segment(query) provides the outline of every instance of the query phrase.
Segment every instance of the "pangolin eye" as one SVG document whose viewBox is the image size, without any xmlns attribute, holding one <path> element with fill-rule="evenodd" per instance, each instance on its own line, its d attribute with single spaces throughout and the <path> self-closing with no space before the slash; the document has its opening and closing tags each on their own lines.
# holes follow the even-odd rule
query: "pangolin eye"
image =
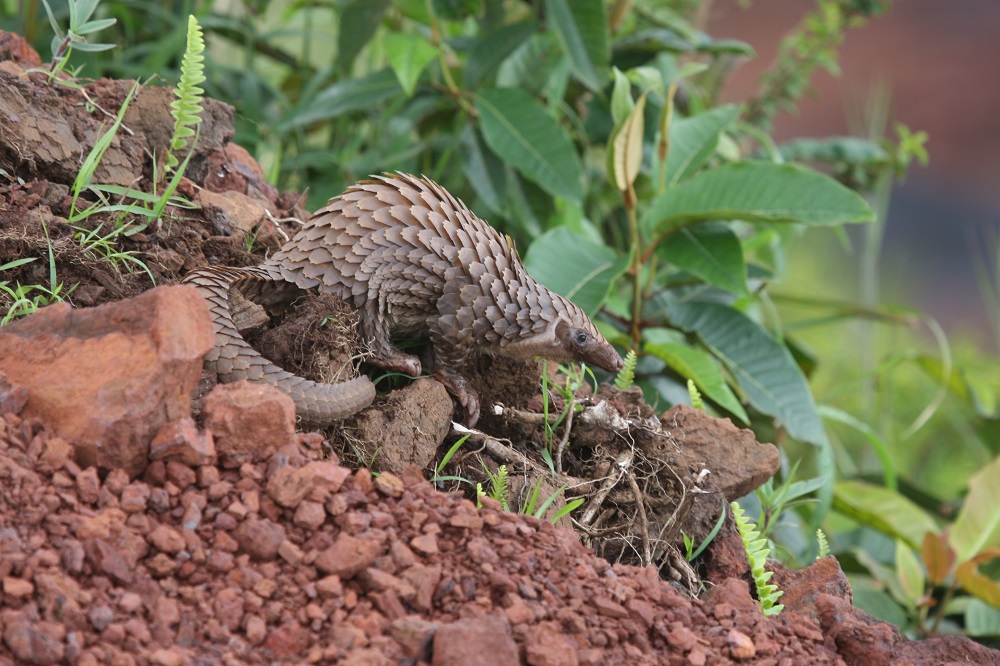
<svg viewBox="0 0 1000 666">
<path fill-rule="evenodd" d="M 575 337 L 575 341 L 578 345 L 582 346 L 586 344 L 588 340 L 588 334 L 582 331 L 577 333 Z"/>
</svg>

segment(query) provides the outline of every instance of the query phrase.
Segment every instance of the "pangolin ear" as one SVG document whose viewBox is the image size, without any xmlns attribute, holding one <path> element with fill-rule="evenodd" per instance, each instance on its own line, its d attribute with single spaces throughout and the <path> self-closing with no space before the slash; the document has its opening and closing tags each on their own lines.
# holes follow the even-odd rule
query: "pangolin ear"
<svg viewBox="0 0 1000 666">
<path fill-rule="evenodd" d="M 570 323 L 564 318 L 560 317 L 557 321 L 555 329 L 555 333 L 556 339 L 563 341 L 567 340 L 571 333 L 570 329 L 571 327 Z"/>
</svg>

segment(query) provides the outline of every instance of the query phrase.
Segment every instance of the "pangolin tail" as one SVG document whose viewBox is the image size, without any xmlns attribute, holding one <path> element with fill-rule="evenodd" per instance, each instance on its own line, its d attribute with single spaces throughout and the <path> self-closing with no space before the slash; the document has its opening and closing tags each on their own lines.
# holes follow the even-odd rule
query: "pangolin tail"
<svg viewBox="0 0 1000 666">
<path fill-rule="evenodd" d="M 231 382 L 244 379 L 257 383 L 275 386 L 293 399 L 298 417 L 311 423 L 323 424 L 352 415 L 372 403 L 375 396 L 375 388 L 371 381 L 364 376 L 340 383 L 332 384 L 314 382 L 285 371 L 265 358 L 242 338 L 232 318 L 230 293 L 235 287 L 250 298 L 251 294 L 276 296 L 295 287 L 261 267 L 242 268 L 210 267 L 192 272 L 182 281 L 197 288 L 208 302 L 216 334 L 215 347 L 206 357 L 206 368 L 216 373 L 221 382 Z"/>
</svg>

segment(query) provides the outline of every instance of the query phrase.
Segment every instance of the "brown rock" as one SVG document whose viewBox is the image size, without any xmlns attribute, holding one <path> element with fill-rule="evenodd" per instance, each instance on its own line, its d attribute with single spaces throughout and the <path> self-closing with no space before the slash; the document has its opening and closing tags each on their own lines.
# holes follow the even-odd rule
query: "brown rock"
<svg viewBox="0 0 1000 666">
<path fill-rule="evenodd" d="M 295 430 L 295 407 L 291 398 L 276 388 L 243 381 L 217 385 L 203 400 L 202 414 L 206 427 L 213 433 L 219 458 L 232 464 L 264 460 L 276 450 L 293 442 Z"/>
<path fill-rule="evenodd" d="M 299 526 L 314 530 L 318 528 L 325 522 L 326 512 L 321 503 L 310 501 L 303 501 L 298 506 L 293 517 L 293 523 Z"/>
<path fill-rule="evenodd" d="M 467 619 L 440 626 L 434 636 L 432 666 L 463 666 L 474 663 L 480 666 L 506 666 L 519 663 L 518 650 L 506 618 L 501 616 L 484 616 L 479 618 Z"/>
<path fill-rule="evenodd" d="M 179 531 L 169 526 L 160 524 L 152 530 L 148 536 L 148 540 L 160 551 L 170 554 L 176 554 L 185 549 L 186 543 L 184 538 Z"/>
<path fill-rule="evenodd" d="M 189 415 L 191 394 L 201 375 L 202 358 L 214 345 L 214 334 L 206 303 L 194 288 L 187 286 L 157 287 L 135 298 L 78 311 L 63 303 L 50 306 L 0 329 L 0 367 L 12 381 L 25 387 L 29 397 L 22 416 L 40 418 L 62 438 L 76 443 L 80 466 L 97 465 L 106 469 L 119 468 L 136 475 L 146 464 L 150 441 L 165 423 Z"/>
<path fill-rule="evenodd" d="M 309 496 L 310 500 L 321 503 L 326 501 L 331 495 L 339 491 L 343 484 L 351 475 L 351 470 L 336 463 L 328 461 L 315 461 L 306 465 L 313 470 L 314 477 L 312 490 Z"/>
<path fill-rule="evenodd" d="M 2 581 L 3 592 L 11 597 L 20 598 L 31 596 L 35 590 L 34 586 L 30 581 L 14 577 L 4 577 Z"/>
<path fill-rule="evenodd" d="M 578 666 L 579 662 L 576 643 L 562 632 L 556 624 L 551 622 L 545 622 L 529 628 L 525 639 L 525 646 L 526 662 L 532 666 Z"/>
<path fill-rule="evenodd" d="M 402 480 L 397 476 L 389 472 L 384 472 L 374 479 L 373 484 L 376 491 L 385 496 L 395 498 L 401 497 L 404 491 L 404 486 Z"/>
<path fill-rule="evenodd" d="M 157 433 L 150 446 L 150 456 L 151 460 L 178 461 L 192 467 L 214 464 L 216 456 L 216 451 L 213 437 L 211 431 L 198 432 L 195 422 L 189 415 L 163 425 Z"/>
<path fill-rule="evenodd" d="M 270 475 L 266 488 L 268 494 L 278 505 L 293 509 L 312 491 L 315 474 L 315 470 L 308 465 L 297 469 L 287 466 L 280 469 Z"/>
<path fill-rule="evenodd" d="M 285 538 L 285 529 L 280 525 L 266 519 L 248 519 L 239 525 L 235 531 L 234 536 L 242 551 L 250 555 L 254 560 L 263 561 L 272 561 L 278 556 L 279 549 Z"/>
<path fill-rule="evenodd" d="M 726 636 L 726 642 L 729 647 L 731 656 L 735 659 L 740 660 L 750 659 L 756 655 L 756 647 L 752 639 L 744 633 L 735 629 L 730 629 Z"/>
<path fill-rule="evenodd" d="M 215 618 L 231 631 L 236 631 L 240 626 L 244 615 L 243 598 L 241 591 L 233 588 L 226 588 L 217 593 L 213 601 L 213 606 Z"/>
<path fill-rule="evenodd" d="M 801 570 L 791 571 L 779 563 L 768 563 L 775 572 L 771 582 L 784 592 L 779 601 L 785 606 L 783 614 L 800 614 L 808 616 L 819 625 L 820 619 L 816 606 L 816 598 L 821 594 L 827 594 L 843 599 L 850 604 L 853 598 L 851 587 L 836 558 L 831 556 L 814 562 Z"/>
<path fill-rule="evenodd" d="M 0 372 L 0 415 L 11 413 L 14 414 L 20 414 L 27 402 L 28 396 L 27 390 L 21 385 L 11 382 L 3 372 Z M 1 31 L 0 34 L 9 34 Z"/>
<path fill-rule="evenodd" d="M 265 639 L 267 635 L 267 627 L 265 622 L 260 617 L 252 616 L 247 619 L 245 631 L 248 642 L 252 645 L 260 645 Z"/>
<path fill-rule="evenodd" d="M 410 546 L 415 550 L 426 555 L 433 555 L 439 552 L 436 536 L 433 534 L 423 534 L 413 538 L 410 542 Z"/>
<path fill-rule="evenodd" d="M 37 464 L 35 469 L 41 472 L 52 472 L 63 468 L 73 454 L 74 449 L 70 444 L 60 437 L 50 437 L 45 443 Z"/>
<path fill-rule="evenodd" d="M 151 494 L 151 489 L 148 484 L 141 482 L 135 482 L 127 486 L 122 492 L 120 502 L 120 508 L 124 511 L 131 513 L 136 513 L 145 511 Z"/>
<path fill-rule="evenodd" d="M 77 493 L 82 502 L 94 504 L 98 501 L 100 488 L 100 482 L 97 472 L 97 468 L 90 467 L 79 473 L 76 479 Z"/>
<path fill-rule="evenodd" d="M 607 597 L 598 595 L 593 599 L 592 604 L 599 614 L 607 617 L 616 618 L 624 618 L 630 616 L 626 608 Z"/>
<path fill-rule="evenodd" d="M 377 557 L 383 553 L 384 547 L 373 539 L 355 537 L 345 533 L 341 533 L 333 545 L 322 552 L 315 561 L 315 567 L 324 573 L 338 576 L 342 580 L 347 580 L 371 566 Z"/>
<path fill-rule="evenodd" d="M 356 422 L 356 435 L 361 441 L 379 442 L 379 454 L 374 462 L 380 471 L 388 471 L 401 476 L 412 463 L 421 468 L 427 467 L 434 459 L 437 448 L 449 431 L 454 408 L 451 399 L 443 385 L 435 380 L 423 378 L 400 390 L 393 391 L 380 409 L 369 409 L 358 415 Z"/>
<path fill-rule="evenodd" d="M 10 60 L 19 64 L 26 68 L 40 67 L 41 60 L 39 55 L 29 44 L 24 38 L 16 34 L 4 31 L 0 31 L 0 61 Z"/>
<path fill-rule="evenodd" d="M 407 616 L 393 621 L 389 628 L 389 633 L 402 648 L 405 656 L 415 661 L 429 661 L 431 642 L 437 629 L 437 624 L 416 616 Z"/>
<path fill-rule="evenodd" d="M 95 570 L 103 574 L 110 576 L 120 583 L 128 585 L 132 582 L 132 572 L 123 554 L 107 541 L 100 539 L 90 539 L 83 542 L 85 554 Z"/>
<path fill-rule="evenodd" d="M 748 429 L 738 429 L 729 419 L 716 419 L 699 410 L 679 404 L 661 415 L 660 422 L 669 429 L 693 462 L 709 470 L 714 483 L 723 493 L 727 501 L 734 501 L 758 487 L 777 472 L 780 462 L 778 451 L 772 444 L 762 444 L 757 442 L 753 432 Z"/>
<path fill-rule="evenodd" d="M 178 648 L 171 649 L 157 649 L 150 654 L 150 662 L 156 666 L 183 666 L 188 660 L 186 652 Z"/>
<path fill-rule="evenodd" d="M 3 630 L 3 641 L 21 664 L 40 665 L 56 664 L 64 660 L 65 646 L 63 641 L 52 636 L 51 623 L 30 623 L 24 621 L 7 624 Z"/>
<path fill-rule="evenodd" d="M 266 219 L 266 204 L 239 192 L 232 191 L 214 192 L 207 189 L 199 188 L 194 199 L 194 203 L 202 207 L 207 217 L 218 224 L 226 227 L 228 231 L 234 235 L 252 234 L 257 226 Z"/>
<path fill-rule="evenodd" d="M 263 648 L 270 651 L 273 658 L 281 660 L 302 655 L 308 649 L 310 641 L 310 634 L 308 630 L 297 623 L 293 621 L 287 622 L 272 630 L 263 644 Z"/>
</svg>

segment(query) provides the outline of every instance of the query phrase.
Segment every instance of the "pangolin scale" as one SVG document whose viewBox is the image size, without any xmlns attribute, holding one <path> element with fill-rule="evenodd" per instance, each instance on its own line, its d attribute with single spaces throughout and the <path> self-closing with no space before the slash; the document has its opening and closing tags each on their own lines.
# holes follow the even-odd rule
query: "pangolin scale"
<svg viewBox="0 0 1000 666">
<path fill-rule="evenodd" d="M 435 375 L 460 399 L 471 427 L 478 418 L 479 402 L 461 372 L 472 354 L 486 354 L 528 360 L 538 356 L 561 362 L 580 361 L 614 372 L 622 368 L 622 359 L 580 308 L 549 290 L 528 275 L 510 239 L 500 234 L 437 183 L 406 174 L 388 174 L 354 184 L 319 211 L 271 258 L 255 268 L 203 268 L 183 280 L 197 287 L 209 301 L 217 333 L 216 346 L 206 361 L 223 382 L 243 379 L 275 385 L 291 395 L 302 418 L 320 424 L 350 415 L 371 403 L 376 391 L 365 376 L 338 384 L 320 384 L 297 377 L 268 362 L 242 339 L 231 320 L 228 294 L 233 287 L 257 302 L 279 300 L 291 286 L 334 294 L 359 309 L 360 330 L 373 349 L 372 364 L 414 375 L 421 373 L 420 359 L 402 352 L 391 343 L 393 335 L 430 337 Z"/>
</svg>

